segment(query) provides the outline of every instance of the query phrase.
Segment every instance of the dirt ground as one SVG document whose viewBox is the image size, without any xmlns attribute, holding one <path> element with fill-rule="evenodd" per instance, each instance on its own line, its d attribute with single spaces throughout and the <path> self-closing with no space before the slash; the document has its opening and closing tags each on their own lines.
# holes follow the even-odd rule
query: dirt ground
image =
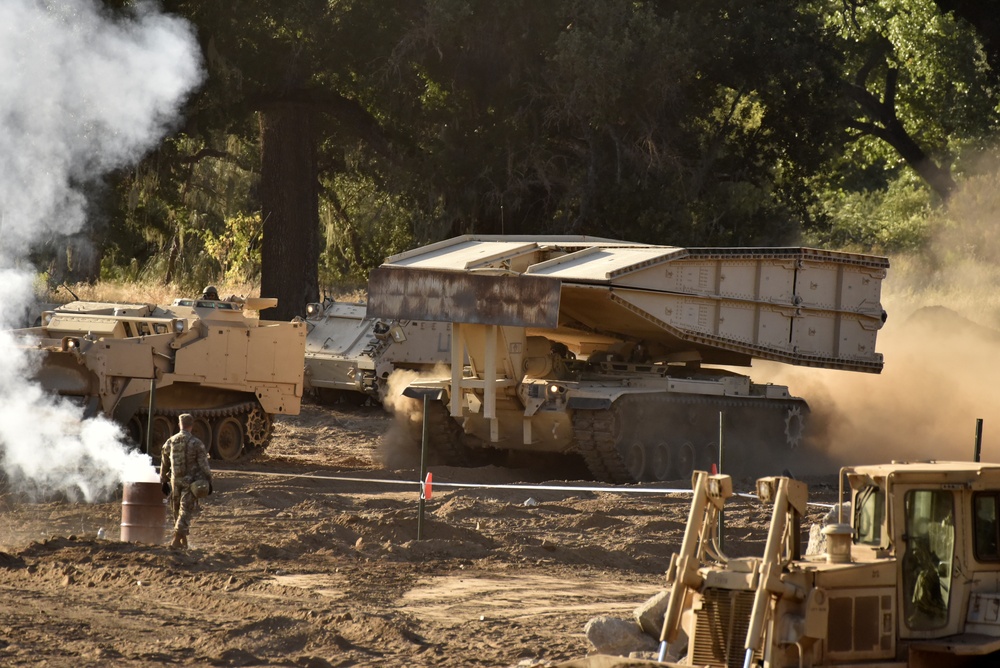
<svg viewBox="0 0 1000 668">
<path fill-rule="evenodd" d="M 30 503 L 8 496 L 0 499 L 0 666 L 134 666 L 156 664 L 232 666 L 535 666 L 583 656 L 591 651 L 582 629 L 596 615 L 628 617 L 636 606 L 662 589 L 670 555 L 679 545 L 687 518 L 687 495 L 495 488 L 507 484 L 595 486 L 568 471 L 487 467 L 475 469 L 432 468 L 434 486 L 418 540 L 418 469 L 388 469 L 382 465 L 380 439 L 392 421 L 379 407 L 330 407 L 307 404 L 299 416 L 278 418 L 271 447 L 255 461 L 216 467 L 215 490 L 192 527 L 190 551 L 120 542 L 121 499 L 98 504 Z M 740 499 L 727 510 L 727 551 L 734 556 L 762 553 L 769 512 L 755 501 Z M 738 491 L 751 491 L 752 480 L 739 480 Z M 446 487 L 445 483 L 476 483 L 484 487 Z M 687 480 L 658 486 L 688 488 Z M 818 483 L 831 499 L 831 482 Z"/>
</svg>

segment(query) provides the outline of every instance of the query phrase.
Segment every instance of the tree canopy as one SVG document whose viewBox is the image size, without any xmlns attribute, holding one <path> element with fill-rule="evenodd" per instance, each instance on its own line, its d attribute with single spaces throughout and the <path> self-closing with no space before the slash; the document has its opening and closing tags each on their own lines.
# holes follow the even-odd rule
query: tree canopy
<svg viewBox="0 0 1000 668">
<path fill-rule="evenodd" d="M 117 173 L 102 205 L 111 221 L 100 268 L 106 277 L 147 275 L 202 284 L 222 275 L 260 281 L 262 291 L 279 298 L 279 318 L 291 317 L 335 280 L 360 279 L 387 254 L 460 233 L 570 233 L 683 245 L 774 245 L 800 243 L 889 251 L 924 244 L 930 212 L 946 204 L 958 182 L 981 173 L 998 131 L 997 19 L 960 0 L 813 0 L 796 2 L 716 0 L 550 0 L 387 0 L 377 3 L 348 0 L 167 0 L 163 8 L 194 23 L 208 71 L 204 86 L 190 101 L 176 133 L 137 166 Z"/>
</svg>

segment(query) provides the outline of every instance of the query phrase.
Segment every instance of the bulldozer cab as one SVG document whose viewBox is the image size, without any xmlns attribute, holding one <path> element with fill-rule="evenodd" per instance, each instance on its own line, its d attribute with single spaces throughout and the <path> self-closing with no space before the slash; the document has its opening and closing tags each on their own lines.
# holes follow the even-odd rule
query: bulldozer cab
<svg viewBox="0 0 1000 668">
<path fill-rule="evenodd" d="M 965 462 L 920 462 L 856 468 L 846 472 L 853 488 L 853 546 L 854 562 L 894 560 L 896 573 L 896 625 L 898 642 L 909 646 L 909 652 L 931 657 L 982 656 L 1000 649 L 1000 541 L 1000 469 L 996 465 Z"/>
</svg>

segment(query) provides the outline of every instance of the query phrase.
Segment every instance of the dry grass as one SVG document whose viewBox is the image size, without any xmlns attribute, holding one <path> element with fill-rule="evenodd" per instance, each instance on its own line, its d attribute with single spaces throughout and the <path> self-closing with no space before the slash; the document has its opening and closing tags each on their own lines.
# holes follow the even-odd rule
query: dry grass
<svg viewBox="0 0 1000 668">
<path fill-rule="evenodd" d="M 189 289 L 182 289 L 177 284 L 102 282 L 92 284 L 84 283 L 73 284 L 67 287 L 59 286 L 48 295 L 51 302 L 67 302 L 76 299 L 84 301 L 167 304 L 180 297 L 193 297 L 200 296 L 200 291 L 194 293 Z M 216 286 L 221 297 L 225 298 L 231 295 L 237 295 L 242 297 L 259 296 L 259 286 L 249 284 L 237 285 L 219 283 Z"/>
<path fill-rule="evenodd" d="M 92 284 L 82 283 L 70 285 L 69 289 L 59 286 L 47 294 L 44 301 L 52 303 L 63 303 L 75 300 L 106 302 L 168 304 L 177 298 L 200 296 L 200 291 L 192 291 L 174 284 L 109 282 L 103 281 Z M 364 302 L 367 295 L 366 286 L 350 285 L 335 285 L 321 290 L 321 295 L 328 296 L 339 301 Z M 244 297 L 269 296 L 260 294 L 260 285 L 251 283 L 216 283 L 216 288 L 223 299 L 233 295 Z"/>
<path fill-rule="evenodd" d="M 924 306 L 943 306 L 959 313 L 971 320 L 987 327 L 1000 328 L 1000 271 L 1000 267 L 971 258 L 955 258 L 945 267 L 933 267 L 923 258 L 899 256 L 891 258 L 891 266 L 883 286 L 883 302 L 893 317 L 903 317 Z"/>
</svg>

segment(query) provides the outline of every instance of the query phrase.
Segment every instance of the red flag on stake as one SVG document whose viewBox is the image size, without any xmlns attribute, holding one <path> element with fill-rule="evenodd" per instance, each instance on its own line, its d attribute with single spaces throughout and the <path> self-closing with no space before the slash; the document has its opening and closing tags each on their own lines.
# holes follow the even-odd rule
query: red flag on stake
<svg viewBox="0 0 1000 668">
<path fill-rule="evenodd" d="M 423 499 L 430 500 L 432 496 L 432 473 L 428 471 L 426 477 L 423 487 Z"/>
</svg>

